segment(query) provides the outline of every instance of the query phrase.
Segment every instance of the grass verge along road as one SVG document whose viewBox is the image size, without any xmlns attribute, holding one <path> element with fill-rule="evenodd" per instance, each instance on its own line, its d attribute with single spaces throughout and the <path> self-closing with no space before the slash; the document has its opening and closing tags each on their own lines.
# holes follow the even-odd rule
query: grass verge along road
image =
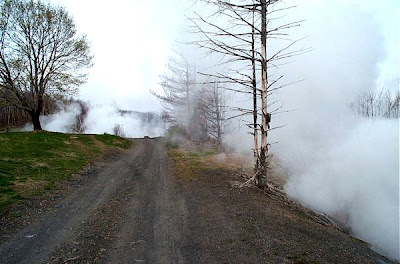
<svg viewBox="0 0 400 264">
<path fill-rule="evenodd" d="M 4 133 L 0 133 L 0 213 L 5 210 L 8 206 L 20 200 L 43 194 L 47 190 L 54 188 L 58 182 L 70 179 L 73 175 L 78 173 L 87 165 L 95 159 L 103 157 L 108 150 L 112 147 L 123 148 L 130 148 L 131 141 L 107 134 L 101 135 L 89 135 L 69 134 L 43 132 L 26 132 Z"/>
</svg>

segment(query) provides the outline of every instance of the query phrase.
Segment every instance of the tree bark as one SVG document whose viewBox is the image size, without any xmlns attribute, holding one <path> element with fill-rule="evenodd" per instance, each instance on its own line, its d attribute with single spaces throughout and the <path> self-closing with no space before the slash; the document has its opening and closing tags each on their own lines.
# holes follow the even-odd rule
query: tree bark
<svg viewBox="0 0 400 264">
<path fill-rule="evenodd" d="M 221 144 L 222 142 L 221 136 L 222 136 L 221 117 L 220 108 L 219 93 L 217 84 L 214 84 L 214 97 L 216 116 L 217 135 L 217 140 L 218 144 Z"/>
<path fill-rule="evenodd" d="M 267 71 L 267 49 L 266 45 L 267 37 L 267 22 L 266 18 L 267 10 L 267 5 L 266 0 L 261 0 L 261 43 L 262 79 L 261 102 L 262 121 L 261 124 L 261 140 L 260 157 L 259 172 L 256 178 L 256 183 L 258 187 L 263 189 L 266 187 L 267 171 L 267 156 L 268 152 L 267 137 L 267 125 L 268 127 L 267 118 L 268 113 L 267 110 L 267 90 L 268 86 Z"/>
<path fill-rule="evenodd" d="M 252 53 L 252 75 L 253 97 L 253 129 L 254 151 L 253 153 L 254 157 L 254 167 L 256 173 L 259 169 L 259 153 L 258 140 L 257 119 L 258 112 L 257 107 L 257 90 L 256 71 L 255 50 L 255 7 L 253 10 L 252 31 L 252 45 L 251 49 Z"/>
<path fill-rule="evenodd" d="M 32 119 L 32 121 L 34 128 L 35 131 L 39 130 L 43 130 L 42 129 L 40 121 L 40 112 L 39 114 L 35 111 L 31 111 L 33 112 L 29 112 L 30 115 Z"/>
<path fill-rule="evenodd" d="M 189 70 L 189 66 L 187 62 L 186 65 L 186 78 L 185 82 L 186 94 L 187 112 L 188 117 L 187 118 L 187 123 L 188 135 L 188 139 L 191 140 L 192 138 L 192 133 L 194 133 L 193 129 L 193 125 L 192 125 L 190 120 L 192 119 L 191 105 L 190 98 L 190 88 Z"/>
</svg>

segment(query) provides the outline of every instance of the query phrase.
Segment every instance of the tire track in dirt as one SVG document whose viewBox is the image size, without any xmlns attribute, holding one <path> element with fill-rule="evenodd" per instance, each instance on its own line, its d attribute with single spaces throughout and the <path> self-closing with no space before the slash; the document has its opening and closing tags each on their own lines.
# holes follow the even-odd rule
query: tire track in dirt
<svg viewBox="0 0 400 264">
<path fill-rule="evenodd" d="M 179 248 L 184 247 L 185 241 L 185 231 L 187 212 L 182 194 L 179 189 L 171 179 L 171 174 L 167 162 L 167 155 L 163 146 L 159 144 L 152 144 L 153 149 L 151 161 L 144 173 L 139 184 L 136 184 L 132 193 L 135 197 L 129 201 L 129 204 L 124 213 L 124 223 L 118 234 L 118 238 L 112 248 L 114 248 L 108 258 L 108 263 L 133 263 L 137 262 L 154 263 L 185 263 Z"/>
<path fill-rule="evenodd" d="M 87 182 L 70 193 L 51 211 L 43 215 L 34 223 L 22 230 L 0 245 L 0 258 L 2 263 L 80 263 L 84 262 L 97 263 L 109 262 L 113 263 L 146 262 L 184 262 L 178 249 L 174 245 L 182 239 L 185 216 L 184 202 L 171 180 L 167 164 L 167 156 L 162 144 L 154 140 L 135 140 L 135 147 L 103 168 Z"/>
</svg>

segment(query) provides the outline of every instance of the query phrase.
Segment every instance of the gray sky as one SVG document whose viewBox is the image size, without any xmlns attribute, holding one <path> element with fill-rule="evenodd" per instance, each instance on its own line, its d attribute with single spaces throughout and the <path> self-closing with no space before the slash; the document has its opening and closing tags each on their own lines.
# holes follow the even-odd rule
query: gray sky
<svg viewBox="0 0 400 264">
<path fill-rule="evenodd" d="M 85 100 L 90 100 L 96 103 L 105 103 L 114 102 L 124 108 L 150 110 L 155 107 L 159 110 L 159 106 L 153 95 L 148 94 L 149 89 L 157 90 L 159 74 L 163 72 L 166 60 L 170 54 L 170 48 L 184 21 L 185 4 L 183 0 L 154 1 L 122 0 L 107 1 L 101 0 L 52 0 L 52 2 L 59 3 L 66 8 L 72 15 L 79 31 L 86 34 L 91 44 L 92 51 L 95 56 L 95 65 L 90 69 L 89 80 L 81 89 L 80 97 Z"/>
<path fill-rule="evenodd" d="M 79 31 L 87 35 L 92 47 L 92 51 L 95 56 L 95 66 L 91 68 L 88 82 L 81 88 L 80 97 L 85 100 L 103 104 L 113 102 L 123 108 L 147 111 L 161 109 L 156 99 L 149 93 L 150 89 L 159 90 L 158 84 L 159 80 L 158 76 L 164 72 L 167 59 L 172 54 L 171 49 L 187 22 L 184 16 L 191 4 L 186 0 L 156 0 L 152 1 L 134 0 L 116 0 L 112 1 L 98 0 L 51 0 L 51 2 L 59 3 L 67 8 L 74 18 Z M 350 13 L 353 8 L 360 9 L 371 15 L 381 29 L 385 48 L 384 55 L 385 59 L 379 66 L 379 77 L 376 85 L 394 88 L 398 87 L 400 38 L 399 28 L 400 22 L 400 3 L 396 0 L 377 1 L 373 0 L 339 0 L 335 1 L 325 0 L 286 0 L 300 5 L 299 16 L 306 19 L 318 13 L 325 12 L 335 12 L 339 14 L 343 9 Z M 349 49 L 359 48 L 349 43 Z M 347 32 L 337 32 L 337 37 Z M 324 28 L 324 24 L 315 26 Z M 311 41 L 310 46 L 316 48 Z M 310 35 L 308 31 L 303 35 Z"/>
</svg>

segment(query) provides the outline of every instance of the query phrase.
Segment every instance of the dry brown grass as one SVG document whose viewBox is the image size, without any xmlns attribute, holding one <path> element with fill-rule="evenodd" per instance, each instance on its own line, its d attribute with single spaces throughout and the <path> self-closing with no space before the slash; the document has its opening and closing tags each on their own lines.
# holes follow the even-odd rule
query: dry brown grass
<svg viewBox="0 0 400 264">
<path fill-rule="evenodd" d="M 96 146 L 98 148 L 102 151 L 104 152 L 105 151 L 108 149 L 106 145 L 102 142 L 96 139 L 97 138 L 93 135 L 88 136 L 92 139 Z"/>
<path fill-rule="evenodd" d="M 210 164 L 210 163 L 218 167 L 223 169 L 236 170 L 246 170 L 250 168 L 251 166 L 251 161 L 246 157 L 245 156 L 233 153 L 222 153 L 224 152 L 210 155 L 206 155 L 201 157 L 202 162 L 207 163 L 205 164 Z"/>
<path fill-rule="evenodd" d="M 196 157 L 192 155 L 190 155 L 190 152 L 185 151 L 182 149 L 173 149 L 168 152 L 173 161 L 174 167 L 175 176 L 179 179 L 190 181 L 195 180 L 197 177 L 198 172 L 203 166 L 202 162 Z"/>
<path fill-rule="evenodd" d="M 13 189 L 21 196 L 26 198 L 36 194 L 37 195 L 38 195 L 42 194 L 45 186 L 46 186 L 47 182 L 45 181 L 35 180 L 28 178 L 26 180 L 22 182 L 16 181 L 14 182 Z"/>
<path fill-rule="evenodd" d="M 214 149 L 202 149 L 197 151 L 192 147 L 188 149 L 184 147 L 169 150 L 170 155 L 174 161 L 177 175 L 182 178 L 189 180 L 196 179 L 196 175 L 200 170 L 211 169 L 217 169 L 228 170 L 238 175 L 238 178 L 249 179 L 254 175 L 254 171 L 251 157 L 250 157 L 236 153 L 229 153 L 219 152 Z M 272 158 L 269 171 L 268 172 L 268 177 L 269 185 L 282 190 L 287 180 L 287 172 L 284 171 L 280 165 L 279 160 Z"/>
</svg>

